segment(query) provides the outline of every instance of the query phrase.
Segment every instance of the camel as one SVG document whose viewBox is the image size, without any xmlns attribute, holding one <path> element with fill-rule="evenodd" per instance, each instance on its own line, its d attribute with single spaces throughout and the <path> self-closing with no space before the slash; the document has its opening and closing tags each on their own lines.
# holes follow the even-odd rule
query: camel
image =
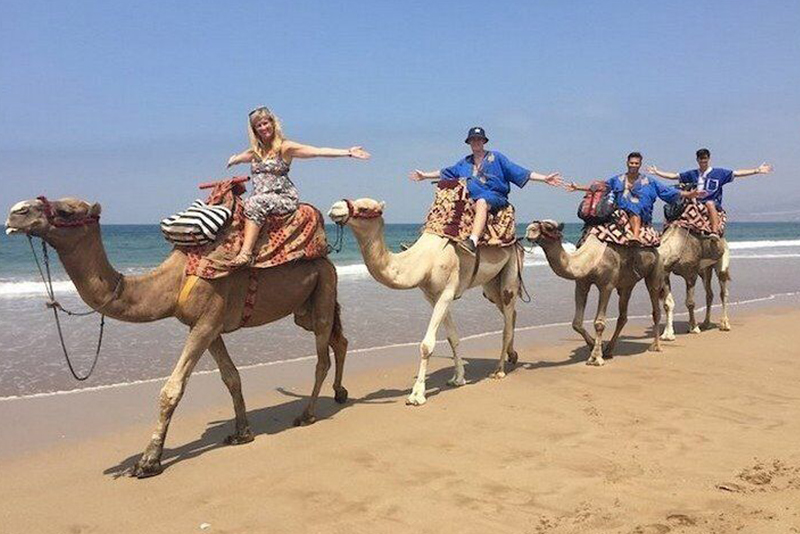
<svg viewBox="0 0 800 534">
<path fill-rule="evenodd" d="M 658 252 L 651 248 L 631 247 L 605 243 L 593 235 L 589 235 L 575 253 L 569 253 L 564 250 L 561 238 L 562 225 L 551 220 L 531 222 L 526 231 L 526 239 L 542 247 L 550 266 L 559 277 L 575 281 L 575 313 L 572 326 L 592 349 L 587 365 L 602 366 L 605 358 L 612 355 L 619 336 L 627 321 L 628 304 L 634 287 L 640 279 L 644 278 L 653 308 L 654 338 L 649 350 L 660 352 L 658 329 L 660 318 L 659 302 L 663 289 L 663 267 L 659 260 Z M 606 319 L 606 309 L 613 289 L 619 293 L 619 315 L 614 333 L 605 348 L 601 345 Z M 598 307 L 594 323 L 595 337 L 591 337 L 583 325 L 584 316 L 588 293 L 593 284 L 599 291 Z"/>
<path fill-rule="evenodd" d="M 666 297 L 664 301 L 664 307 L 666 314 L 666 323 L 661 339 L 671 341 L 675 339 L 673 321 L 675 302 L 671 292 L 669 274 L 674 273 L 683 277 L 686 283 L 686 304 L 689 314 L 689 333 L 696 334 L 711 327 L 711 308 L 713 301 L 712 276 L 715 271 L 719 282 L 722 305 L 722 317 L 718 328 L 723 331 L 730 331 L 730 323 L 727 312 L 730 253 L 727 243 L 724 239 L 715 240 L 700 237 L 686 229 L 673 224 L 663 234 L 659 252 L 664 264 Z M 694 286 L 699 275 L 703 281 L 706 295 L 705 320 L 698 326 L 695 316 Z"/>
<path fill-rule="evenodd" d="M 153 272 L 139 276 L 123 276 L 110 265 L 103 246 L 99 221 L 101 205 L 70 198 L 49 202 L 42 199 L 22 201 L 12 207 L 6 223 L 8 234 L 21 233 L 41 238 L 54 248 L 83 301 L 93 309 L 109 317 L 128 322 L 149 322 L 173 316 L 191 328 L 176 366 L 160 393 L 158 421 L 154 432 L 140 459 L 130 471 L 130 475 L 142 478 L 159 474 L 164 443 L 171 418 L 184 392 L 188 378 L 202 354 L 208 349 L 219 368 L 222 380 L 232 396 L 235 415 L 235 432 L 226 438 L 226 443 L 235 445 L 249 442 L 255 439 L 248 422 L 239 374 L 224 344 L 222 334 L 240 329 L 249 276 L 245 268 L 226 277 L 212 280 L 199 279 L 191 289 L 184 288 L 186 255 L 176 248 Z M 260 326 L 293 314 L 296 324 L 315 333 L 318 359 L 312 395 L 306 409 L 295 421 L 296 425 L 312 423 L 318 395 L 330 365 L 329 345 L 333 350 L 336 364 L 334 385 L 335 401 L 345 403 L 348 391 L 341 384 L 347 344 L 342 332 L 337 299 L 337 276 L 334 266 L 325 258 L 313 260 L 293 262 L 271 268 L 257 270 L 258 287 L 251 316 L 246 326 Z"/>
<path fill-rule="evenodd" d="M 498 307 L 503 316 L 504 322 L 502 349 L 497 367 L 489 376 L 497 379 L 504 378 L 506 356 L 512 365 L 519 359 L 513 347 L 516 316 L 515 301 L 519 293 L 522 261 L 521 251 L 517 246 L 479 248 L 480 261 L 476 271 L 476 259 L 447 238 L 425 232 L 406 250 L 397 254 L 389 252 L 384 238 L 383 203 L 367 198 L 354 200 L 344 200 L 334 203 L 327 214 L 335 223 L 349 226 L 357 240 L 368 271 L 376 281 L 392 289 L 404 289 L 419 288 L 433 307 L 433 312 L 420 347 L 420 363 L 417 377 L 406 403 L 415 407 L 426 403 L 426 376 L 428 360 L 433 351 L 439 326 L 444 323 L 454 362 L 454 374 L 447 384 L 457 387 L 465 384 L 464 365 L 458 351 L 459 338 L 450 311 L 451 303 L 470 288 L 482 286 L 484 296 Z"/>
</svg>

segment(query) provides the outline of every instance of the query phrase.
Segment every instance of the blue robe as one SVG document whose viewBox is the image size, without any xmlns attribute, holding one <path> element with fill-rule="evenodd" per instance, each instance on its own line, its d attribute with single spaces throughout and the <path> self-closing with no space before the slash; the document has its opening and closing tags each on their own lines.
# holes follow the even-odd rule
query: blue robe
<svg viewBox="0 0 800 534">
<path fill-rule="evenodd" d="M 660 181 L 650 176 L 640 174 L 634 183 L 632 188 L 627 191 L 625 189 L 626 174 L 612 177 L 606 181 L 607 186 L 613 190 L 618 207 L 630 213 L 640 216 L 643 224 L 648 225 L 652 224 L 652 213 L 657 197 L 668 203 L 676 202 L 681 197 L 680 190 L 675 187 L 666 185 Z"/>
<path fill-rule="evenodd" d="M 440 170 L 440 179 L 449 180 L 467 179 L 467 189 L 474 200 L 483 199 L 487 202 L 492 213 L 509 205 L 508 198 L 511 183 L 521 188 L 526 184 L 529 178 L 531 171 L 512 162 L 503 154 L 495 151 L 486 151 L 482 164 L 480 169 L 475 170 L 473 155 L 469 155 L 458 161 L 455 165 Z"/>
</svg>

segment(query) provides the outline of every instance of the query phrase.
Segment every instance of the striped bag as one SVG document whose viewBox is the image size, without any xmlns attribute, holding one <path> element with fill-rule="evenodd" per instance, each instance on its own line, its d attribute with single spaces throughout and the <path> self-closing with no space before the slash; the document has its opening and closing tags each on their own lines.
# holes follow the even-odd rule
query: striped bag
<svg viewBox="0 0 800 534">
<path fill-rule="evenodd" d="M 178 246 L 199 246 L 214 242 L 220 230 L 232 216 L 232 210 L 222 205 L 209 205 L 198 199 L 186 210 L 170 217 L 163 219 L 160 224 L 161 230 L 167 240 L 171 243 Z"/>
</svg>

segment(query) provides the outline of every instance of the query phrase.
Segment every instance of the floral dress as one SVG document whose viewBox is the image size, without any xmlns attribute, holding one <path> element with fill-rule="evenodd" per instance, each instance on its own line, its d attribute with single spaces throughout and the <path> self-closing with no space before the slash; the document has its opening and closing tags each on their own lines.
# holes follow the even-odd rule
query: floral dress
<svg viewBox="0 0 800 534">
<path fill-rule="evenodd" d="M 274 157 L 251 163 L 251 174 L 253 182 L 253 192 L 244 204 L 245 217 L 262 226 L 266 217 L 273 215 L 284 215 L 295 211 L 298 207 L 299 197 L 298 191 L 288 176 L 290 165 L 279 155 Z"/>
</svg>

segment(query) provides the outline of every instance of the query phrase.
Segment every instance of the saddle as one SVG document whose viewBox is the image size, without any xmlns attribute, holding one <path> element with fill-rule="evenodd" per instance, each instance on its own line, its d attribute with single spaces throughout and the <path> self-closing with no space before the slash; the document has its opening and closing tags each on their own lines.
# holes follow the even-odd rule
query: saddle
<svg viewBox="0 0 800 534">
<path fill-rule="evenodd" d="M 593 225 L 588 225 L 584 226 L 583 232 L 577 246 L 579 247 L 589 235 L 594 235 L 602 242 L 626 246 L 632 246 L 631 239 L 633 236 L 629 222 L 628 214 L 623 210 L 617 208 L 612 214 L 609 222 Z M 660 234 L 652 225 L 642 225 L 640 233 L 639 247 L 658 247 L 660 244 Z"/>
<path fill-rule="evenodd" d="M 295 260 L 320 258 L 327 256 L 328 246 L 321 212 L 309 204 L 300 204 L 297 210 L 291 214 L 267 217 L 262 227 L 254 249 L 254 263 L 249 267 L 257 269 L 273 267 Z M 214 241 L 203 246 L 175 247 L 186 252 L 188 259 L 185 270 L 187 277 L 192 275 L 206 279 L 220 278 L 232 273 L 230 263 L 237 255 L 242 246 L 245 220 L 243 204 L 241 196 L 246 190 L 242 184 L 228 180 L 215 185 L 205 203 L 209 205 L 221 205 L 227 207 L 233 214 L 228 224 L 222 228 Z"/>
<path fill-rule="evenodd" d="M 707 207 L 701 202 L 694 199 L 685 202 L 683 211 L 677 219 L 668 222 L 665 227 L 667 228 L 673 225 L 684 228 L 695 234 L 702 236 L 706 236 L 712 234 Z M 724 236 L 724 232 L 727 220 L 726 214 L 724 210 L 718 210 L 720 218 L 720 236 Z"/>
<path fill-rule="evenodd" d="M 437 185 L 434 200 L 428 212 L 423 228 L 423 233 L 430 233 L 456 241 L 462 241 L 469 238 L 475 214 L 475 203 L 470 197 L 467 189 L 465 180 L 440 180 Z M 513 206 L 509 205 L 495 213 L 489 213 L 485 230 L 480 239 L 479 245 L 498 246 L 503 247 L 513 245 L 516 241 L 515 215 Z"/>
</svg>

